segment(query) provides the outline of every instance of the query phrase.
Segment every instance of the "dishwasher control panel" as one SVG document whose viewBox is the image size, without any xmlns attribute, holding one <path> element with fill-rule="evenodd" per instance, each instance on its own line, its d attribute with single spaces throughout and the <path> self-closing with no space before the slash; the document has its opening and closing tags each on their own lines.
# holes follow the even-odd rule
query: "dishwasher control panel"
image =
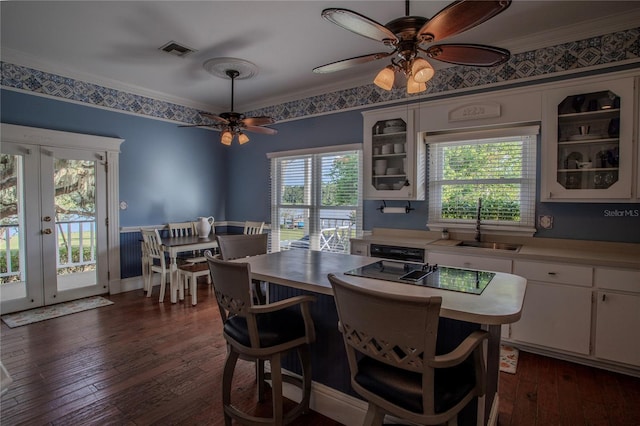
<svg viewBox="0 0 640 426">
<path fill-rule="evenodd" d="M 419 248 L 414 248 L 375 244 L 370 244 L 370 256 L 374 257 L 410 262 L 425 263 L 425 249 Z"/>
</svg>

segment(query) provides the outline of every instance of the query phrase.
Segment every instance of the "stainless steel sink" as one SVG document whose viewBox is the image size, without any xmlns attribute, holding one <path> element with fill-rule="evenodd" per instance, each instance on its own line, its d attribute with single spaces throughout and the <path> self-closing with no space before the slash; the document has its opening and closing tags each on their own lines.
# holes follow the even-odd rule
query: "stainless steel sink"
<svg viewBox="0 0 640 426">
<path fill-rule="evenodd" d="M 517 251 L 521 248 L 521 245 L 505 243 L 488 242 L 468 241 L 463 241 L 457 245 L 463 247 L 473 247 L 478 248 L 498 250 Z"/>
</svg>

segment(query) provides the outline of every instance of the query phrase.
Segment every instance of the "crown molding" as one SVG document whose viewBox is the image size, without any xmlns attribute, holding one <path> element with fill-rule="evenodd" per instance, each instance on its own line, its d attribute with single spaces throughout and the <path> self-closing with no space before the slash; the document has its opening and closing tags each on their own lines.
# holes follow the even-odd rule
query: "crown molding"
<svg viewBox="0 0 640 426">
<path fill-rule="evenodd" d="M 578 40 L 582 40 L 614 32 L 632 29 L 638 27 L 638 22 L 640 22 L 640 9 L 622 14 L 607 16 L 564 26 L 552 32 L 546 31 L 542 31 L 523 37 L 511 39 L 505 42 L 501 42 L 500 46 L 510 50 L 514 53 L 519 53 L 544 48 Z"/>
<path fill-rule="evenodd" d="M 1 58 L 2 62 L 7 62 L 72 79 L 137 95 L 165 102 L 209 112 L 216 111 L 216 107 L 212 105 L 202 104 L 186 99 L 169 95 L 165 93 L 150 90 L 116 80 L 108 79 L 91 74 L 79 72 L 75 70 L 67 68 L 59 64 L 48 61 L 44 61 L 28 54 L 7 48 L 3 48 Z"/>
</svg>

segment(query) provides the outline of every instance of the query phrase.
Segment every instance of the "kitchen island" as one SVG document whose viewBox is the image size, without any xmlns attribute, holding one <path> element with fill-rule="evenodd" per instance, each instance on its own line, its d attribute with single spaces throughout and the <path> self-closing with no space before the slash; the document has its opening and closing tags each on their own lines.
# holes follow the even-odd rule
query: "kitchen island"
<svg viewBox="0 0 640 426">
<path fill-rule="evenodd" d="M 278 300 L 302 293 L 313 294 L 318 298 L 312 309 L 318 339 L 312 348 L 313 366 L 312 409 L 346 425 L 360 424 L 367 405 L 350 389 L 350 377 L 341 335 L 337 329 L 337 315 L 327 274 L 334 273 L 342 279 L 357 285 L 392 294 L 442 296 L 441 318 L 439 330 L 438 352 L 450 351 L 473 330 L 481 328 L 490 332 L 486 349 L 487 375 L 487 395 L 469 404 L 459 418 L 459 425 L 490 424 L 497 421 L 497 393 L 499 365 L 500 325 L 517 321 L 520 317 L 526 286 L 525 278 L 505 273 L 497 273 L 483 292 L 479 295 L 346 275 L 345 272 L 380 260 L 371 257 L 322 252 L 300 249 L 279 252 L 237 260 L 250 263 L 253 279 L 269 282 L 269 297 L 271 301 Z M 297 373 L 297 363 L 293 356 L 284 361 L 285 367 Z M 297 399 L 296 394 L 287 394 L 292 399 Z"/>
</svg>

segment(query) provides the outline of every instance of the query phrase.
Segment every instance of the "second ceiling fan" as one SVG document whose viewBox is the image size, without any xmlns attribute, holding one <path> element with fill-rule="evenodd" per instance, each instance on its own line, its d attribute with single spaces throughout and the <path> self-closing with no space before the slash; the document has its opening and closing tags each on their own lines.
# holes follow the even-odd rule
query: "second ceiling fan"
<svg viewBox="0 0 640 426">
<path fill-rule="evenodd" d="M 391 64 L 378 73 L 374 81 L 376 85 L 386 90 L 392 90 L 396 72 L 407 76 L 407 93 L 418 93 L 426 90 L 426 82 L 432 78 L 435 72 L 431 65 L 421 54 L 427 58 L 459 65 L 490 67 L 506 62 L 510 57 L 510 52 L 506 49 L 478 44 L 461 43 L 439 44 L 442 40 L 468 30 L 484 22 L 502 12 L 511 4 L 511 0 L 458 0 L 444 8 L 430 19 L 409 14 L 409 0 L 405 1 L 406 16 L 395 19 L 383 25 L 363 15 L 347 9 L 331 8 L 323 10 L 322 17 L 356 34 L 381 42 L 392 50 L 345 59 L 314 68 L 314 73 L 327 73 L 343 70 L 357 65 L 392 56 Z"/>
</svg>

